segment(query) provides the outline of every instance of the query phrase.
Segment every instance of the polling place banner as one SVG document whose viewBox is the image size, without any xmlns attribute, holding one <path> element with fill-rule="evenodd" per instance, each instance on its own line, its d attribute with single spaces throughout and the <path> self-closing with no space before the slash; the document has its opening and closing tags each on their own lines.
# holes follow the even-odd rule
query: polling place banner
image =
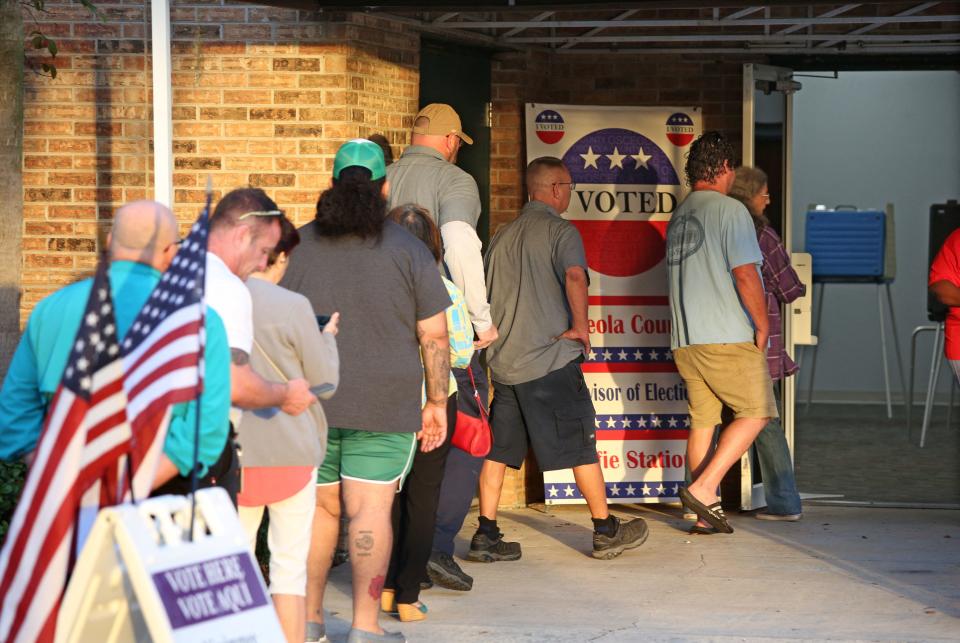
<svg viewBox="0 0 960 643">
<path fill-rule="evenodd" d="M 609 503 L 657 502 L 674 499 L 684 480 L 685 445 L 689 424 L 686 390 L 673 363 L 670 348 L 671 317 L 668 304 L 665 247 L 666 226 L 677 205 L 688 192 L 683 173 L 686 152 L 702 128 L 701 110 L 693 107 L 608 107 L 526 104 L 526 160 L 552 155 L 563 161 L 576 185 L 565 217 L 579 229 L 585 246 L 590 277 L 589 318 L 592 348 L 582 368 L 594 402 L 597 448 L 605 479 Z M 546 503 L 554 504 L 584 502 L 570 470 L 544 473 Z"/>
</svg>

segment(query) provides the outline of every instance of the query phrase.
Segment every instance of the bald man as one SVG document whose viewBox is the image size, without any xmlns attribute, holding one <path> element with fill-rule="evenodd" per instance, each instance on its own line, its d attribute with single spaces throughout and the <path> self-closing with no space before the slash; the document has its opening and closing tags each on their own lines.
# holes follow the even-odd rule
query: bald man
<svg viewBox="0 0 960 643">
<path fill-rule="evenodd" d="M 0 393 L 0 459 L 8 460 L 29 456 L 34 450 L 42 428 L 47 407 L 59 384 L 89 295 L 92 279 L 87 279 L 58 290 L 37 304 L 12 360 Z M 180 243 L 176 220 L 168 208 L 153 201 L 138 201 L 123 206 L 116 211 L 108 242 L 110 261 L 109 276 L 119 335 L 122 339 L 176 253 Z M 226 442 L 230 401 L 229 351 L 224 326 L 216 313 L 208 309 L 206 318 L 205 381 L 200 403 L 202 407 L 199 452 L 202 476 L 217 461 Z M 192 466 L 195 416 L 197 401 L 175 405 L 154 487 L 178 474 L 189 474 Z"/>
</svg>

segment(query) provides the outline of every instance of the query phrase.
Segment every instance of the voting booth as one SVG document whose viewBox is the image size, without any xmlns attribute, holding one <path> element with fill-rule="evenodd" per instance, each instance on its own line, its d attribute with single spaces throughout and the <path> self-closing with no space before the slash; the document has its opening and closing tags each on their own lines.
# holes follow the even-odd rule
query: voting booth
<svg viewBox="0 0 960 643">
<path fill-rule="evenodd" d="M 892 401 L 888 357 L 888 334 L 885 322 L 887 309 L 900 380 L 906 401 L 907 394 L 890 285 L 894 281 L 896 270 L 895 256 L 894 207 L 888 203 L 884 209 L 859 209 L 854 206 L 837 206 L 833 208 L 811 205 L 807 212 L 805 221 L 806 251 L 812 258 L 812 275 L 817 294 L 815 309 L 814 334 L 822 336 L 820 321 L 823 312 L 824 294 L 828 284 L 875 284 L 878 308 L 877 317 L 881 341 L 881 358 L 885 385 L 887 416 L 892 419 Z M 816 345 L 811 345 L 813 351 L 810 367 L 810 379 L 806 404 L 808 409 L 812 399 L 816 369 Z"/>
<path fill-rule="evenodd" d="M 241 524 L 226 492 L 218 487 L 198 491 L 192 542 L 188 535 L 191 518 L 191 499 L 181 496 L 165 496 L 101 510 L 76 565 L 58 614 L 57 643 L 114 642 L 196 643 L 211 642 L 273 643 L 284 639 L 275 611 Z"/>
</svg>

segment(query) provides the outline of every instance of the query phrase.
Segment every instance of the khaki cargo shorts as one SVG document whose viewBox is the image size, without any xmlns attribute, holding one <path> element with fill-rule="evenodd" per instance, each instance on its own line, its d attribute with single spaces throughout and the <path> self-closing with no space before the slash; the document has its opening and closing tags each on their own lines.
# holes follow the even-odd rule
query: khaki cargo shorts
<svg viewBox="0 0 960 643">
<path fill-rule="evenodd" d="M 732 410 L 735 418 L 777 418 L 778 413 L 765 354 L 752 342 L 723 344 L 702 344 L 673 349 L 674 361 L 687 388 L 692 428 L 712 428 L 721 423 L 721 412 L 724 404 Z"/>
</svg>

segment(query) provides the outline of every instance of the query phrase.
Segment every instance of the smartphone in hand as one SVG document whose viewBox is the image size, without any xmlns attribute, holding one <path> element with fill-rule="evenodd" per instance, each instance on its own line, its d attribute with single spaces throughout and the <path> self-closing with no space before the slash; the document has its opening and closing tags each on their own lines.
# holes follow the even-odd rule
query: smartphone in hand
<svg viewBox="0 0 960 643">
<path fill-rule="evenodd" d="M 330 321 L 331 317 L 330 315 L 316 315 L 316 319 L 321 331 L 322 331 L 329 321 Z"/>
</svg>

